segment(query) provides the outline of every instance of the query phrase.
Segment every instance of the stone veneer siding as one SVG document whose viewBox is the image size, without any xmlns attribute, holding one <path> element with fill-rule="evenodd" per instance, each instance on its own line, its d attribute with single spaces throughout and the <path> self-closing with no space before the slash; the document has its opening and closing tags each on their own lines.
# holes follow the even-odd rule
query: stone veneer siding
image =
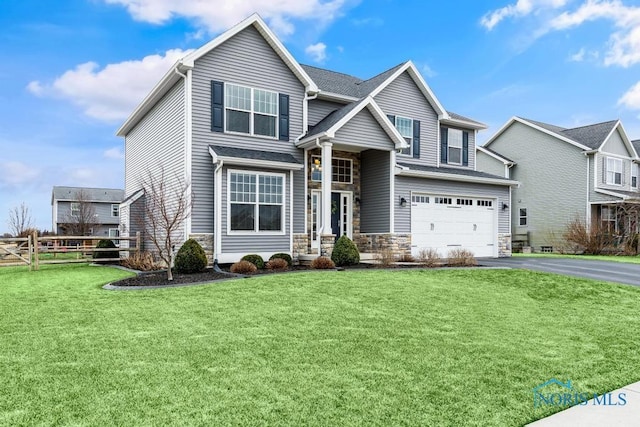
<svg viewBox="0 0 640 427">
<path fill-rule="evenodd" d="M 511 234 L 498 234 L 498 257 L 512 257 L 512 248 L 511 241 L 512 243 L 512 238 Z"/>
<path fill-rule="evenodd" d="M 321 242 L 320 243 L 320 256 L 331 257 L 333 249 L 335 244 L 336 236 L 333 234 L 328 234 L 322 235 L 320 237 Z"/>
<path fill-rule="evenodd" d="M 352 240 L 356 241 L 360 233 L 360 205 L 354 200 L 361 197 L 360 154 L 348 152 L 333 150 L 332 157 L 347 159 L 352 160 L 352 183 L 350 184 L 333 182 L 331 187 L 333 192 L 348 191 L 352 192 L 353 197 L 352 202 Z M 311 176 L 313 164 L 313 156 L 321 156 L 321 149 L 315 149 L 308 152 L 308 164 L 307 166 L 308 174 L 307 178 L 308 182 L 308 190 L 310 195 L 312 190 L 321 190 L 322 185 L 320 181 L 312 181 Z M 311 200 L 307 200 L 307 221 L 310 230 L 312 222 Z M 307 253 L 311 253 L 311 238 L 308 239 Z"/>
<path fill-rule="evenodd" d="M 360 233 L 356 243 L 360 252 L 369 253 L 375 253 L 382 250 L 390 249 L 398 256 L 411 255 L 411 234 L 387 233 L 380 233 L 382 234 L 372 233 L 370 234 Z"/>
<path fill-rule="evenodd" d="M 200 234 L 190 234 L 189 238 L 196 240 L 200 244 L 204 250 L 208 261 L 208 265 L 213 265 L 214 260 L 213 256 L 214 235 L 211 233 L 202 233 Z"/>
<path fill-rule="evenodd" d="M 293 234 L 293 240 L 292 257 L 295 263 L 297 262 L 299 255 L 303 254 L 307 254 L 309 251 L 309 234 Z"/>
</svg>

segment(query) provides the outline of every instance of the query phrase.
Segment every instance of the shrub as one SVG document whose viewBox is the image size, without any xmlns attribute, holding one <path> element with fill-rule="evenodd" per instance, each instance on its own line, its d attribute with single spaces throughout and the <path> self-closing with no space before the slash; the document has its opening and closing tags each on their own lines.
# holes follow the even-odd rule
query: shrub
<svg viewBox="0 0 640 427">
<path fill-rule="evenodd" d="M 448 266 L 473 266 L 477 265 L 477 261 L 475 257 L 474 258 L 474 253 L 466 249 L 459 248 L 450 250 L 448 254 Z"/>
<path fill-rule="evenodd" d="M 146 251 L 142 252 L 134 252 L 129 255 L 129 257 L 121 259 L 120 264 L 124 267 L 140 271 L 148 271 L 159 270 L 162 268 L 155 262 L 153 255 L 149 252 Z"/>
<path fill-rule="evenodd" d="M 398 259 L 399 262 L 413 263 L 416 261 L 414 257 L 410 254 L 402 254 Z"/>
<path fill-rule="evenodd" d="M 256 254 L 249 254 L 244 256 L 241 260 L 243 261 L 247 261 L 251 263 L 258 269 L 263 269 L 265 264 L 263 259 L 260 255 Z"/>
<path fill-rule="evenodd" d="M 108 259 L 119 258 L 119 251 L 115 250 L 116 251 L 97 251 L 93 253 L 93 258 L 98 259 Z M 96 249 L 115 249 L 117 248 L 113 241 L 106 239 L 102 239 L 96 244 Z"/>
<path fill-rule="evenodd" d="M 266 268 L 270 270 L 279 271 L 283 271 L 288 269 L 289 265 L 285 259 L 281 258 L 272 258 L 274 259 L 270 259 L 270 261 L 266 263 Z"/>
<path fill-rule="evenodd" d="M 428 267 L 436 267 L 440 262 L 440 256 L 437 250 L 432 248 L 426 249 L 428 248 L 421 248 L 418 254 L 418 261 L 422 264 Z"/>
<path fill-rule="evenodd" d="M 381 267 L 389 267 L 395 264 L 396 259 L 395 258 L 395 254 L 392 249 L 388 248 L 377 250 L 376 255 L 376 259 Z"/>
<path fill-rule="evenodd" d="M 567 225 L 564 235 L 565 239 L 583 249 L 585 254 L 596 255 L 601 254 L 605 248 L 613 244 L 614 238 L 602 224 L 600 221 L 593 221 L 590 226 L 586 224 L 584 220 L 576 218 Z"/>
<path fill-rule="evenodd" d="M 245 260 L 241 260 L 231 266 L 230 271 L 236 274 L 251 274 L 256 273 L 257 269 L 256 265 L 251 262 Z"/>
<path fill-rule="evenodd" d="M 286 261 L 289 267 L 292 266 L 292 258 L 289 254 L 285 253 L 276 253 L 271 256 L 269 260 L 280 259 L 282 259 Z"/>
<path fill-rule="evenodd" d="M 359 252 L 355 244 L 346 235 L 342 235 L 335 244 L 332 252 L 331 259 L 337 266 L 341 266 L 358 264 L 360 260 Z"/>
<path fill-rule="evenodd" d="M 187 274 L 200 272 L 207 266 L 208 260 L 205 251 L 197 241 L 193 239 L 188 239 L 181 247 L 178 251 L 175 260 L 175 270 L 179 273 L 187 273 Z"/>
<path fill-rule="evenodd" d="M 311 268 L 316 269 L 333 269 L 335 268 L 335 264 L 330 258 L 323 256 L 321 256 L 314 259 L 311 264 Z"/>
</svg>

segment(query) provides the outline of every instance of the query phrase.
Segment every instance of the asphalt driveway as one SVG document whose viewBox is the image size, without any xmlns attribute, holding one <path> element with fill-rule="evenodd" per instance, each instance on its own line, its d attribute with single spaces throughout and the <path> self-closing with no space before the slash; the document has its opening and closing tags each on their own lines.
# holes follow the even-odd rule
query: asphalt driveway
<svg viewBox="0 0 640 427">
<path fill-rule="evenodd" d="M 510 258 L 484 258 L 479 260 L 479 265 L 494 267 L 502 267 L 519 268 L 566 275 L 603 281 L 614 282 L 636 286 L 640 286 L 640 264 L 636 264 L 602 261 L 562 258 L 538 258 L 512 257 Z"/>
</svg>

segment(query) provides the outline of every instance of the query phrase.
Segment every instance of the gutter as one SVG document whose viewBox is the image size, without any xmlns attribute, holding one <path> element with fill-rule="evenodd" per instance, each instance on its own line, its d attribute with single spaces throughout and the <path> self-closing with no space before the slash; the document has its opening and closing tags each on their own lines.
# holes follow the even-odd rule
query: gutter
<svg viewBox="0 0 640 427">
<path fill-rule="evenodd" d="M 476 177 L 445 173 L 410 170 L 412 169 L 397 171 L 397 175 L 404 176 L 424 178 L 429 178 L 461 182 L 467 182 L 516 187 L 516 188 L 520 186 L 520 181 L 506 180 L 494 178 Z"/>
</svg>

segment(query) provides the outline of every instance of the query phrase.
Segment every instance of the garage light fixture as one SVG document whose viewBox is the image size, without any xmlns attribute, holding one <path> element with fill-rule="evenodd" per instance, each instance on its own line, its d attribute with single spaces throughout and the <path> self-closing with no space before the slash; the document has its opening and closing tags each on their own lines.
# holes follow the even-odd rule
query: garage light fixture
<svg viewBox="0 0 640 427">
<path fill-rule="evenodd" d="M 508 209 L 509 206 L 507 206 L 509 205 L 503 202 L 502 205 L 502 209 L 503 211 Z"/>
<path fill-rule="evenodd" d="M 400 197 L 400 206 L 402 207 L 406 207 L 407 201 L 404 197 Z"/>
</svg>

